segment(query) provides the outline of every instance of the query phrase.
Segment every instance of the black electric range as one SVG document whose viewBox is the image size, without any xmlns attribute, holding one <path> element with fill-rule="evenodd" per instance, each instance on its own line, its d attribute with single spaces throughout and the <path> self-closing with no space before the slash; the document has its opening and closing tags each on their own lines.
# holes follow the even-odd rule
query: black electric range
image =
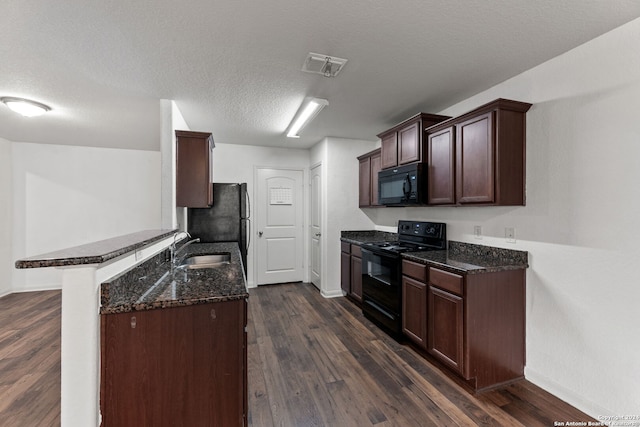
<svg viewBox="0 0 640 427">
<path fill-rule="evenodd" d="M 401 253 L 446 249 L 446 223 L 441 223 L 400 220 L 398 224 L 398 240 L 394 242 L 373 242 L 362 245 L 363 274 L 362 278 L 363 294 L 362 309 L 365 316 L 392 336 L 399 340 L 402 334 L 402 262 Z"/>
</svg>

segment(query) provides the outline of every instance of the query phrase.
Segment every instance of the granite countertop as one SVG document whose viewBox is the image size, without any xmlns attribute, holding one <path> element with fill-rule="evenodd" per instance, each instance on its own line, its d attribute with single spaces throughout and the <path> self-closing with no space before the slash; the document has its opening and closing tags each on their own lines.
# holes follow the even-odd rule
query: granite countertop
<svg viewBox="0 0 640 427">
<path fill-rule="evenodd" d="M 364 231 L 341 231 L 341 240 L 346 242 L 355 244 L 360 245 L 364 243 L 374 242 L 389 241 L 395 241 L 398 239 L 398 235 L 395 233 L 371 230 Z"/>
<path fill-rule="evenodd" d="M 249 297 L 238 243 L 196 243 L 189 245 L 181 256 L 188 257 L 192 255 L 230 253 L 230 263 L 213 268 L 193 269 L 176 269 L 171 273 L 168 249 L 155 256 L 149 260 L 118 275 L 101 284 L 101 304 L 100 313 L 105 314 L 184 306 L 207 303 L 243 299 Z"/>
<path fill-rule="evenodd" d="M 52 252 L 19 260 L 15 262 L 15 267 L 19 269 L 31 268 L 56 267 L 90 264 L 97 264 L 105 262 L 164 238 L 172 235 L 178 230 L 159 229 L 161 230 L 147 230 L 121 236 Z"/>
<path fill-rule="evenodd" d="M 528 268 L 528 252 L 493 247 L 453 241 L 448 241 L 448 250 L 404 253 L 401 257 L 415 262 L 444 269 L 459 274 L 474 274 L 523 269 Z M 368 242 L 391 241 L 397 240 L 398 234 L 372 230 L 364 231 L 341 231 L 341 241 L 361 245 Z"/>
<path fill-rule="evenodd" d="M 528 252 L 485 246 L 453 241 L 448 241 L 448 250 L 437 251 L 415 252 L 402 254 L 402 258 L 412 261 L 439 268 L 461 274 L 474 274 L 524 269 L 528 268 Z"/>
</svg>

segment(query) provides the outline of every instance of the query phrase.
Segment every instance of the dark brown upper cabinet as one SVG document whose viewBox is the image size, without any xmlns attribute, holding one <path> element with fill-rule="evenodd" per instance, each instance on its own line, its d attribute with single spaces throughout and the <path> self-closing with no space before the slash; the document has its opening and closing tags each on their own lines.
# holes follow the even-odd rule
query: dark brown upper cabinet
<svg viewBox="0 0 640 427">
<path fill-rule="evenodd" d="M 450 118 L 446 116 L 422 113 L 420 113 L 387 130 L 377 135 L 381 140 L 381 168 L 386 169 L 406 164 L 426 161 L 425 148 L 426 139 L 424 130 L 429 127 Z"/>
<path fill-rule="evenodd" d="M 377 149 L 358 157 L 359 163 L 359 207 L 365 207 L 380 206 L 378 200 L 378 173 L 381 169 L 381 149 Z"/>
<path fill-rule="evenodd" d="M 427 199 L 429 205 L 525 205 L 525 183 L 526 113 L 532 104 L 503 99 L 498 99 L 463 115 L 433 126 L 427 129 Z"/>
<path fill-rule="evenodd" d="M 183 131 L 177 130 L 176 135 L 176 205 L 181 207 L 204 208 L 211 206 L 213 202 L 212 179 L 212 157 L 211 153 L 214 147 L 214 142 L 211 133 L 201 132 Z"/>
</svg>

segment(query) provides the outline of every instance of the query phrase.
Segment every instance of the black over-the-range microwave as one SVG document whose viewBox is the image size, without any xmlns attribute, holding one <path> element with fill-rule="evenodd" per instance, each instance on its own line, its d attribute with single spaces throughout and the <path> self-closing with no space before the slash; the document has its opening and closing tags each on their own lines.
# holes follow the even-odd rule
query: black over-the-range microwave
<svg viewBox="0 0 640 427">
<path fill-rule="evenodd" d="M 394 206 L 418 205 L 426 203 L 426 174 L 422 163 L 417 163 L 404 166 L 383 170 L 378 173 L 379 203 L 383 205 Z"/>
</svg>

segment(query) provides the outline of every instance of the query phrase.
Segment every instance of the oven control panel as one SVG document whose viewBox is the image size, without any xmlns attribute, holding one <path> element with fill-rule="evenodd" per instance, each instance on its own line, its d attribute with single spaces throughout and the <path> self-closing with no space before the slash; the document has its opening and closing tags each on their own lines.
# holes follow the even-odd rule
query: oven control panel
<svg viewBox="0 0 640 427">
<path fill-rule="evenodd" d="M 442 223 L 426 222 L 416 221 L 400 220 L 398 223 L 398 233 L 402 235 L 409 235 L 433 238 L 442 238 L 446 228 L 446 224 Z"/>
</svg>

